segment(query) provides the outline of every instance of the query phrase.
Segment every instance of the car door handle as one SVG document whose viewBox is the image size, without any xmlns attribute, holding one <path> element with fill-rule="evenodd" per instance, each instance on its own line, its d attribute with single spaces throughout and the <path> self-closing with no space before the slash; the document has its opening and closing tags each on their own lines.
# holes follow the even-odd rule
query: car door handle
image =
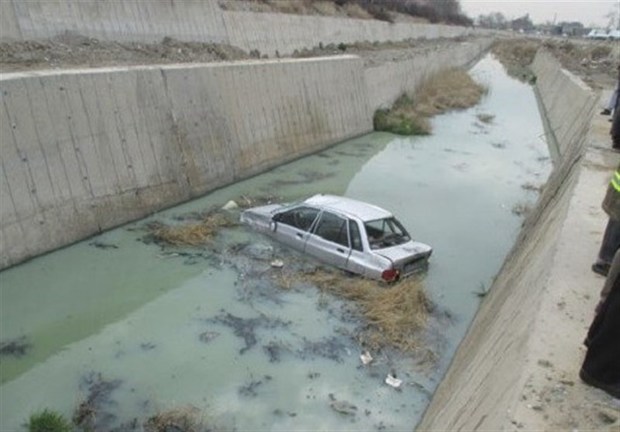
<svg viewBox="0 0 620 432">
<path fill-rule="evenodd" d="M 336 250 L 341 253 L 345 253 L 345 250 L 341 248 L 337 248 Z"/>
<path fill-rule="evenodd" d="M 298 233 L 297 232 L 296 236 L 301 239 L 303 239 L 304 236 L 302 235 L 304 234 Z"/>
</svg>

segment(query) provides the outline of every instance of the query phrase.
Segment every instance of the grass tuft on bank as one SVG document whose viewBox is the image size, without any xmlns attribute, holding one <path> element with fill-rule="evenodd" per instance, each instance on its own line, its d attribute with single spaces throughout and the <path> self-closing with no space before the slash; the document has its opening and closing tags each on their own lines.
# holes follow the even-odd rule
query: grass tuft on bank
<svg viewBox="0 0 620 432">
<path fill-rule="evenodd" d="M 384 131 L 402 135 L 429 135 L 432 130 L 429 119 L 433 116 L 453 110 L 464 109 L 476 105 L 489 89 L 478 83 L 463 69 L 447 69 L 424 81 L 416 91 L 414 98 L 407 94 L 401 95 L 389 109 L 380 109 L 376 111 L 373 120 L 373 126 L 376 131 Z"/>
<path fill-rule="evenodd" d="M 71 432 L 73 429 L 72 424 L 61 413 L 46 409 L 42 411 L 34 413 L 30 416 L 27 425 L 28 432 Z"/>
</svg>

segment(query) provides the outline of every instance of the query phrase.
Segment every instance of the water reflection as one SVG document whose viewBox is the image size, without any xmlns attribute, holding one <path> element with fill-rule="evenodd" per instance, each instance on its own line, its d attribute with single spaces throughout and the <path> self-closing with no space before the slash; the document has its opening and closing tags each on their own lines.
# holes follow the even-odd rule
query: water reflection
<svg viewBox="0 0 620 432">
<path fill-rule="evenodd" d="M 436 117 L 432 137 L 404 138 L 375 132 L 212 193 L 205 197 L 0 273 L 0 340 L 21 343 L 24 351 L 0 356 L 2 405 L 0 430 L 15 430 L 35 409 L 54 408 L 70 416 L 81 401 L 91 400 L 93 389 L 105 389 L 98 401 L 104 429 L 133 426 L 130 420 L 173 407 L 194 406 L 211 422 L 223 428 L 280 430 L 303 429 L 358 430 L 411 429 L 421 415 L 439 379 L 480 303 L 477 292 L 488 288 L 518 232 L 522 219 L 512 208 L 533 204 L 538 194 L 530 187 L 543 184 L 550 168 L 532 88 L 506 76 L 498 63 L 487 57 L 472 70 L 475 77 L 490 86 L 490 93 L 476 108 Z M 377 353 L 371 366 L 362 366 L 356 332 L 359 321 L 348 303 L 320 292 L 308 284 L 294 284 L 284 291 L 263 279 L 274 256 L 300 272 L 316 264 L 241 227 L 224 229 L 209 248 L 189 251 L 170 251 L 144 242 L 143 226 L 151 220 L 174 224 L 188 215 L 215 208 L 240 197 L 275 196 L 288 202 L 320 192 L 351 196 L 392 210 L 418 239 L 435 247 L 425 284 L 442 315 L 433 322 L 435 350 L 440 353 L 439 363 L 433 371 L 416 363 L 421 359 L 393 352 Z M 399 391 L 383 383 L 386 375 L 395 371 L 404 384 Z"/>
</svg>

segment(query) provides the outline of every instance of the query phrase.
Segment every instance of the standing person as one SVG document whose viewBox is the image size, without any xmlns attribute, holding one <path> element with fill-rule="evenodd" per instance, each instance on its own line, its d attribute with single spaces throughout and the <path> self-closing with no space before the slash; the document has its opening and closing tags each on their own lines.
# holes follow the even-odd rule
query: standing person
<svg viewBox="0 0 620 432">
<path fill-rule="evenodd" d="M 618 81 L 616 89 L 616 97 L 614 106 L 612 122 L 612 126 L 610 132 L 612 139 L 612 148 L 616 150 L 620 150 L 620 98 L 617 91 L 620 91 L 620 65 L 618 65 Z"/>
<path fill-rule="evenodd" d="M 601 275 L 607 276 L 612 261 L 616 252 L 620 247 L 620 164 L 614 174 L 609 184 L 602 206 L 609 217 L 607 225 L 605 230 L 596 262 L 592 266 L 592 271 Z M 620 123 L 619 116 L 615 119 Z"/>
<path fill-rule="evenodd" d="M 589 329 L 586 340 L 587 352 L 579 374 L 580 378 L 587 384 L 600 389 L 616 398 L 620 398 L 620 249 L 616 253 L 608 276 L 602 294 L 606 294 L 597 308 L 597 312 Z"/>
</svg>

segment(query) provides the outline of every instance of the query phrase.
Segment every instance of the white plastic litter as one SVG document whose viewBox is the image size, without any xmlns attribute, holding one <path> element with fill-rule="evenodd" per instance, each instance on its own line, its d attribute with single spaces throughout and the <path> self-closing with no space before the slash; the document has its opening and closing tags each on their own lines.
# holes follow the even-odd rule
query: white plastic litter
<svg viewBox="0 0 620 432">
<path fill-rule="evenodd" d="M 230 200 L 221 208 L 224 210 L 231 210 L 236 209 L 238 208 L 238 204 L 235 202 L 236 201 Z"/>
<path fill-rule="evenodd" d="M 283 261 L 278 259 L 276 259 L 271 262 L 271 266 L 275 268 L 282 268 L 284 265 Z"/>
<path fill-rule="evenodd" d="M 364 351 L 360 356 L 360 358 L 363 364 L 366 365 L 372 362 L 373 361 L 373 357 L 371 355 L 368 351 Z"/>
<path fill-rule="evenodd" d="M 399 379 L 390 374 L 389 373 L 385 380 L 385 383 L 395 388 L 399 388 L 402 384 L 402 380 Z"/>
</svg>

